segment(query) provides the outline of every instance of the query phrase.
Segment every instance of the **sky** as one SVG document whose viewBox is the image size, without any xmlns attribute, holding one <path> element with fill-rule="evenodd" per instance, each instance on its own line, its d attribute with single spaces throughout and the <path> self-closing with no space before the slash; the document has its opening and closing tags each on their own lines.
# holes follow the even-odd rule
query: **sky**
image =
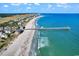
<svg viewBox="0 0 79 59">
<path fill-rule="evenodd" d="M 79 3 L 0 3 L 0 13 L 79 13 Z"/>
</svg>

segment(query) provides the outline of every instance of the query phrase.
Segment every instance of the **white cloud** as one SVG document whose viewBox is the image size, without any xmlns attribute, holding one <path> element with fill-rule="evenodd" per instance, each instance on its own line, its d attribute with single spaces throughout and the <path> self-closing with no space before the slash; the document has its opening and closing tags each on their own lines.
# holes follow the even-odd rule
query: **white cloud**
<svg viewBox="0 0 79 59">
<path fill-rule="evenodd" d="M 36 5 L 41 5 L 38 3 L 33 3 Z"/>
<path fill-rule="evenodd" d="M 31 4 L 33 3 L 28 3 L 29 6 L 33 5 Z"/>
<path fill-rule="evenodd" d="M 31 10 L 31 7 L 27 7 L 27 10 Z"/>
<path fill-rule="evenodd" d="M 66 3 L 58 3 L 60 4 L 67 5 L 69 3 L 64 2 Z"/>
<path fill-rule="evenodd" d="M 54 8 L 52 4 L 48 4 L 48 6 L 47 11 L 52 10 L 56 9 L 55 8 L 55 6 Z"/>
<path fill-rule="evenodd" d="M 79 3 L 79 0 L 0 0 L 0 2 L 5 3 L 5 2 L 10 3 L 17 3 L 15 2 L 20 3 L 26 3 L 24 2 L 29 3 Z"/>
<path fill-rule="evenodd" d="M 51 8 L 53 6 L 50 4 L 48 4 L 48 8 Z"/>
<path fill-rule="evenodd" d="M 62 4 L 57 4 L 57 7 L 62 7 Z"/>
<path fill-rule="evenodd" d="M 23 3 L 26 4 L 28 3 Z"/>
<path fill-rule="evenodd" d="M 68 8 L 71 6 L 66 3 L 61 3 L 56 5 L 57 7 Z"/>
<path fill-rule="evenodd" d="M 4 7 L 10 7 L 8 5 L 4 5 Z"/>
<path fill-rule="evenodd" d="M 10 5 L 17 6 L 21 5 L 21 3 L 10 3 L 12 4 Z"/>
<path fill-rule="evenodd" d="M 68 8 L 70 6 L 65 5 L 67 6 L 63 6 L 63 8 Z"/>
</svg>

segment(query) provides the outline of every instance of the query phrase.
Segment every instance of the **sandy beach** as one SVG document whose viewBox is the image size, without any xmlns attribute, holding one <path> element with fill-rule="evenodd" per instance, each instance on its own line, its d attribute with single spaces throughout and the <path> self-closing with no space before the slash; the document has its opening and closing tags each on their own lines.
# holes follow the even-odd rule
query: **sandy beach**
<svg viewBox="0 0 79 59">
<path fill-rule="evenodd" d="M 33 37 L 35 32 L 35 30 L 24 30 L 24 32 L 17 37 L 14 41 L 13 44 L 10 45 L 7 49 L 7 50 L 2 53 L 1 56 L 28 56 L 30 51 L 31 46 Z M 41 17 L 42 16 L 39 16 L 34 18 L 28 23 L 27 24 L 25 27 L 25 29 L 31 28 L 35 28 L 35 20 Z"/>
</svg>

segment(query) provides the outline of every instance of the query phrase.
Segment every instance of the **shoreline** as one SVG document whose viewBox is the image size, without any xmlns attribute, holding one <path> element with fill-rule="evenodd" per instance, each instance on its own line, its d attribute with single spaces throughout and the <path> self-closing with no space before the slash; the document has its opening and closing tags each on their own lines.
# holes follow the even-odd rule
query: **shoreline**
<svg viewBox="0 0 79 59">
<path fill-rule="evenodd" d="M 33 38 L 35 30 L 29 31 L 31 30 L 26 30 L 28 31 L 24 30 L 24 32 L 20 35 L 14 40 L 13 44 L 10 45 L 7 49 L 7 50 L 2 53 L 2 56 L 14 56 L 15 54 L 15 56 L 19 55 L 20 51 L 21 53 L 21 47 L 23 50 L 22 46 L 23 48 L 23 43 L 27 43 L 28 42 L 28 39 L 31 40 L 30 42 L 29 40 L 30 44 L 32 43 L 32 38 Z M 35 26 L 35 20 L 41 17 L 42 16 L 37 16 L 39 17 L 36 17 L 31 20 L 29 20 L 31 21 L 27 23 L 25 27 L 26 28 L 31 28 Z M 27 48 L 27 51 L 28 53 L 24 54 L 27 55 L 28 55 L 29 52 L 30 48 Z M 31 34 L 32 37 L 30 37 Z M 28 46 L 29 47 L 30 47 L 30 45 Z M 23 39 L 24 39 L 24 40 L 23 41 Z M 25 46 L 26 48 L 26 45 Z M 24 47 L 24 49 L 25 49 L 25 48 Z"/>
</svg>

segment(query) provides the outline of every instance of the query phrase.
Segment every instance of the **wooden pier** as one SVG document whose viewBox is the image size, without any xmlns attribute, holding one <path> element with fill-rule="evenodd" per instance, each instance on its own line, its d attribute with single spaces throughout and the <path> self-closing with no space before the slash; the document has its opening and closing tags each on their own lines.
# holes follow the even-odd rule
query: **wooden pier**
<svg viewBox="0 0 79 59">
<path fill-rule="evenodd" d="M 24 30 L 70 30 L 72 28 L 68 27 L 54 27 L 52 28 L 29 28 Z"/>
</svg>

